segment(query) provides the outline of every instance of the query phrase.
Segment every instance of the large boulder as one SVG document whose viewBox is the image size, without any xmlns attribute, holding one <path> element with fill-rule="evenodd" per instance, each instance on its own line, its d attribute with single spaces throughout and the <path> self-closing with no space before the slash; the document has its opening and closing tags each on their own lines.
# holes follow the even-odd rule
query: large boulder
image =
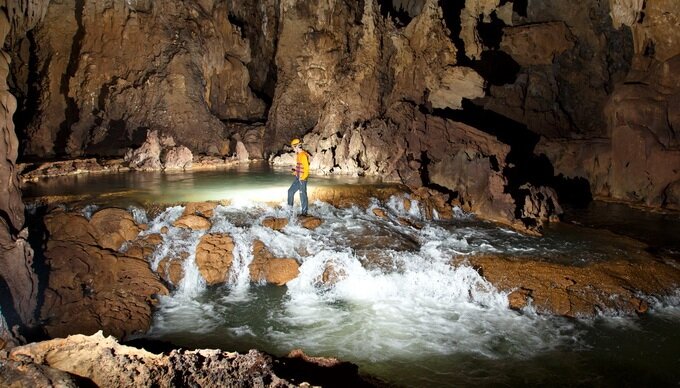
<svg viewBox="0 0 680 388">
<path fill-rule="evenodd" d="M 218 233 L 213 234 L 207 234 L 202 237 L 196 249 L 196 263 L 201 274 L 208 285 L 220 284 L 226 282 L 233 260 L 233 250 L 235 245 L 232 237 L 226 234 Z"/>
<path fill-rule="evenodd" d="M 251 281 L 256 282 L 265 281 L 265 282 L 281 286 L 286 284 L 289 281 L 297 277 L 299 273 L 299 264 L 295 259 L 289 258 L 278 258 L 272 255 L 263 242 L 256 239 L 253 243 L 253 260 L 249 266 L 250 275 Z"/>
<path fill-rule="evenodd" d="M 131 217 L 123 215 L 120 209 L 104 209 L 94 215 L 91 221 L 78 214 L 54 210 L 45 217 L 45 225 L 50 236 L 44 254 L 50 270 L 44 296 L 41 314 L 47 334 L 54 338 L 76 333 L 92 334 L 100 329 L 121 338 L 132 333 L 147 331 L 151 322 L 152 308 L 156 294 L 167 294 L 168 290 L 151 270 L 148 261 L 133 249 L 129 254 L 117 250 L 126 239 L 133 236 L 136 226 L 130 225 Z"/>
</svg>

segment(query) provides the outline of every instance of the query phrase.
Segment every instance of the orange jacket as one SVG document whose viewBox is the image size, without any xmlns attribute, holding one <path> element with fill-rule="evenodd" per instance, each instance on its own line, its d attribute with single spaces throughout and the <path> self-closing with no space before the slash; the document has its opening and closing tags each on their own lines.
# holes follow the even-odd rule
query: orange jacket
<svg viewBox="0 0 680 388">
<path fill-rule="evenodd" d="M 296 166 L 294 170 L 294 175 L 301 180 L 307 180 L 309 173 L 309 155 L 306 151 L 302 150 L 296 154 Z"/>
</svg>

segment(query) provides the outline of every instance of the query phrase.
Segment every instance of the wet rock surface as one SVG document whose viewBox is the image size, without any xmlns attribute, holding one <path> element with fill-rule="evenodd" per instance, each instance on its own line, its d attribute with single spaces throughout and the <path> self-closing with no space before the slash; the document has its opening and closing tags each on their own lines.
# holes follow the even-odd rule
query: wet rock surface
<svg viewBox="0 0 680 388">
<path fill-rule="evenodd" d="M 128 212 L 121 209 L 102 209 L 89 220 L 81 215 L 55 210 L 46 216 L 45 223 L 49 236 L 44 254 L 49 273 L 40 314 L 45 330 L 50 337 L 58 337 L 76 333 L 90 334 L 102 329 L 108 334 L 112 334 L 120 338 L 135 332 L 144 332 L 149 328 L 155 295 L 168 293 L 167 289 L 151 270 L 147 261 L 143 256 L 143 251 L 133 249 L 128 253 L 120 250 L 121 246 L 135 237 L 139 230 Z"/>
<path fill-rule="evenodd" d="M 628 315 L 645 313 L 649 305 L 645 298 L 671 295 L 680 285 L 680 270 L 677 266 L 662 261 L 642 252 L 637 252 L 634 257 L 622 258 L 579 266 L 550 263 L 536 258 L 514 258 L 487 256 L 474 256 L 469 258 L 469 262 L 483 277 L 500 290 L 508 292 L 509 307 L 517 309 L 525 308 L 529 303 L 540 313 L 552 314 L 570 317 L 591 317 L 599 313 Z"/>
</svg>

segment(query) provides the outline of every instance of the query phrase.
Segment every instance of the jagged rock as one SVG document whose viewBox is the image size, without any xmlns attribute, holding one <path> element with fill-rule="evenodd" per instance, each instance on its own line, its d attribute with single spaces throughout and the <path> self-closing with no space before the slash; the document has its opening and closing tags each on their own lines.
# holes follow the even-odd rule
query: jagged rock
<svg viewBox="0 0 680 388">
<path fill-rule="evenodd" d="M 270 356 L 253 350 L 244 355 L 222 351 L 205 349 L 192 351 L 174 350 L 166 355 L 151 353 L 142 349 L 120 345 L 111 337 L 104 337 L 100 331 L 92 336 L 74 335 L 64 339 L 56 339 L 14 348 L 9 356 L 10 360 L 17 362 L 32 363 L 33 367 L 46 366 L 84 378 L 101 387 L 128 386 L 173 386 L 177 384 L 201 386 L 229 386 L 233 385 L 256 386 L 280 386 L 287 387 L 292 385 L 277 377 L 273 370 L 273 361 Z"/>
<path fill-rule="evenodd" d="M 482 51 L 484 50 L 484 45 L 481 38 L 478 33 L 478 24 L 482 21 L 489 21 L 492 13 L 495 12 L 500 3 L 500 0 L 466 0 L 465 5 L 461 11 L 460 17 L 461 29 L 460 37 L 464 43 L 466 56 L 471 59 L 480 59 Z"/>
<path fill-rule="evenodd" d="M 437 77 L 437 81 L 426 85 L 429 91 L 428 101 L 433 108 L 443 109 L 447 108 L 458 109 L 462 108 L 462 102 L 463 98 L 472 99 L 485 96 L 484 88 L 485 84 L 484 78 L 472 69 L 467 67 L 457 66 L 451 66 L 442 71 Z"/>
<path fill-rule="evenodd" d="M 191 202 L 186 204 L 184 209 L 183 216 L 192 215 L 196 215 L 201 216 L 207 218 L 212 218 L 213 214 L 214 214 L 214 210 L 218 203 L 212 202 Z"/>
<path fill-rule="evenodd" d="M 128 151 L 125 155 L 125 160 L 131 169 L 145 171 L 161 170 L 162 166 L 160 159 L 161 148 L 158 131 L 148 131 L 145 142 L 137 149 Z"/>
<path fill-rule="evenodd" d="M 201 274 L 208 285 L 220 284 L 225 282 L 232 264 L 233 258 L 234 241 L 232 237 L 226 234 L 206 234 L 201 239 L 196 249 L 196 263 Z"/>
<path fill-rule="evenodd" d="M 186 214 L 177 219 L 172 226 L 194 230 L 206 230 L 210 229 L 211 225 L 210 221 L 204 217 L 198 215 L 192 214 Z"/>
<path fill-rule="evenodd" d="M 191 151 L 187 147 L 183 146 L 179 146 L 177 147 L 173 147 L 169 149 L 162 159 L 163 165 L 164 170 L 184 170 L 191 169 L 192 167 L 193 156 Z"/>
<path fill-rule="evenodd" d="M 510 27 L 504 28 L 502 40 L 500 44 L 500 48 L 511 55 L 521 66 L 548 65 L 552 64 L 557 56 L 574 47 L 574 38 L 566 24 L 563 22 L 549 22 Z"/>
<path fill-rule="evenodd" d="M 521 213 L 521 218 L 533 220 L 539 226 L 548 221 L 553 222 L 559 221 L 559 216 L 564 213 L 558 201 L 557 195 L 554 189 L 543 186 L 537 188 L 530 184 L 526 184 L 520 187 L 523 192 L 528 191 L 525 196 L 524 203 Z"/>
<path fill-rule="evenodd" d="M 100 387 L 175 386 L 234 386 L 291 388 L 302 386 L 335 386 L 370 387 L 375 385 L 359 376 L 357 365 L 331 358 L 309 356 L 298 350 L 292 351 L 289 357 L 277 358 L 252 349 L 246 354 L 211 349 L 185 350 L 173 350 L 165 354 L 155 354 L 142 349 L 121 345 L 112 337 L 104 337 L 100 331 L 92 336 L 74 335 L 67 338 L 40 342 L 14 348 L 7 358 L 0 358 L 0 383 L 5 376 L 16 377 L 4 373 L 4 370 L 29 369 L 38 371 L 34 380 L 32 372 L 28 378 L 19 375 L 17 380 L 10 380 L 9 386 L 33 386 L 32 382 L 63 383 L 69 384 L 69 380 L 60 378 L 67 374 L 74 376 L 78 386 L 93 384 Z M 2 367 L 11 363 L 10 368 Z"/>
<path fill-rule="evenodd" d="M 618 258 L 603 262 L 591 263 L 585 266 L 567 265 L 547 262 L 538 258 L 522 258 L 512 259 L 488 256 L 474 256 L 469 258 L 470 264 L 476 268 L 484 278 L 500 290 L 508 292 L 509 306 L 519 310 L 530 303 L 541 313 L 575 317 L 593 316 L 599 312 L 614 311 L 625 314 L 646 313 L 648 306 L 642 295 L 653 296 L 670 295 L 680 282 L 680 269 L 656 259 L 642 250 L 643 246 L 631 247 L 636 257 Z"/>
<path fill-rule="evenodd" d="M 623 25 L 630 27 L 633 33 L 634 49 L 636 54 L 654 58 L 663 63 L 680 53 L 680 35 L 676 29 L 680 24 L 680 4 L 672 0 L 664 0 L 652 2 L 647 2 L 640 0 L 610 0 L 612 20 L 614 27 L 619 28 Z"/>
<path fill-rule="evenodd" d="M 46 366 L 23 360 L 12 360 L 0 358 L 0 386 L 17 388 L 42 387 L 76 388 L 81 386 L 83 382 L 66 372 Z"/>
<path fill-rule="evenodd" d="M 289 281 L 297 277 L 299 273 L 299 264 L 295 259 L 289 258 L 280 258 L 274 257 L 260 240 L 253 241 L 253 260 L 249 266 L 250 275 L 251 281 L 257 282 L 262 281 L 280 286 L 284 285 Z"/>
<path fill-rule="evenodd" d="M 168 294 L 166 288 L 151 270 L 147 260 L 111 250 L 118 242 L 107 244 L 113 240 L 103 239 L 110 248 L 101 247 L 97 237 L 109 233 L 125 236 L 129 229 L 126 221 L 118 222 L 107 222 L 104 216 L 100 222 L 89 220 L 80 215 L 54 210 L 45 217 L 45 224 L 50 236 L 44 255 L 50 271 L 41 312 L 45 330 L 52 338 L 74 333 L 93 333 L 100 330 L 122 337 L 137 331 L 146 331 L 150 324 L 154 294 Z M 119 211 L 101 211 L 110 219 Z M 117 224 L 121 229 L 115 230 Z"/>
</svg>

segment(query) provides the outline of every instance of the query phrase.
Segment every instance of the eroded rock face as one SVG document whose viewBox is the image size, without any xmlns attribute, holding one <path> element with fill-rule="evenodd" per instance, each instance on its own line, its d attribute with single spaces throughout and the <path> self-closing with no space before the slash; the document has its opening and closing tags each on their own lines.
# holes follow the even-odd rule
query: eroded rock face
<svg viewBox="0 0 680 388">
<path fill-rule="evenodd" d="M 146 331 L 150 324 L 154 294 L 167 294 L 168 290 L 151 270 L 142 252 L 131 250 L 130 254 L 119 251 L 123 243 L 135 237 L 139 230 L 129 213 L 120 209 L 106 209 L 94 214 L 91 221 L 80 215 L 56 210 L 46 215 L 45 222 L 50 237 L 44 254 L 50 271 L 41 313 L 46 332 L 54 338 L 76 333 L 90 334 L 102 330 L 120 338 L 137 331 Z"/>
<path fill-rule="evenodd" d="M 137 2 L 124 2 L 111 5 L 105 1 L 83 2 L 69 1 L 51 3 L 44 21 L 32 34 L 32 39 L 17 42 L 17 55 L 26 63 L 33 54 L 42 87 L 25 93 L 33 93 L 38 105 L 24 112 L 27 131 L 26 154 L 40 156 L 58 154 L 78 155 L 86 151 L 121 155 L 125 148 L 139 144 L 147 129 L 165 131 L 193 151 L 217 153 L 221 144 L 228 142 L 229 135 L 220 119 L 256 120 L 264 117 L 264 103 L 255 96 L 248 86 L 250 79 L 246 64 L 251 61 L 250 46 L 242 37 L 240 29 L 229 22 L 227 2 L 174 1 L 157 3 L 145 2 L 149 6 L 139 7 Z M 203 136 L 195 136 L 198 127 Z"/>
<path fill-rule="evenodd" d="M 9 290 L 12 306 L 6 306 L 15 310 L 23 325 L 33 325 L 37 303 L 38 279 L 33 270 L 33 251 L 26 240 L 28 236 L 24 228 L 24 206 L 21 200 L 16 164 L 19 148 L 19 144 L 13 120 L 13 116 L 17 108 L 17 101 L 9 91 L 7 80 L 10 70 L 10 55 L 2 48 L 0 52 L 0 138 L 4 139 L 0 144 L 0 265 L 2 269 L 0 273 Z M 38 23 L 43 17 L 47 9 L 48 1 L 36 1 L 6 2 L 0 3 L 0 41 L 4 46 L 8 36 L 13 42 Z"/>
<path fill-rule="evenodd" d="M 623 258 L 581 266 L 571 266 L 546 262 L 539 259 L 526 258 L 512 259 L 497 257 L 472 257 L 468 260 L 479 271 L 482 276 L 500 290 L 509 292 L 509 306 L 519 309 L 531 302 L 538 312 L 573 317 L 593 316 L 599 312 L 614 312 L 626 314 L 645 313 L 649 305 L 640 295 L 659 296 L 671 294 L 680 283 L 680 270 L 639 251 L 637 258 Z"/>
<path fill-rule="evenodd" d="M 232 237 L 226 234 L 206 234 L 201 239 L 196 249 L 196 263 L 202 276 L 208 285 L 220 284 L 225 282 L 232 264 L 233 258 L 234 241 Z"/>
</svg>

